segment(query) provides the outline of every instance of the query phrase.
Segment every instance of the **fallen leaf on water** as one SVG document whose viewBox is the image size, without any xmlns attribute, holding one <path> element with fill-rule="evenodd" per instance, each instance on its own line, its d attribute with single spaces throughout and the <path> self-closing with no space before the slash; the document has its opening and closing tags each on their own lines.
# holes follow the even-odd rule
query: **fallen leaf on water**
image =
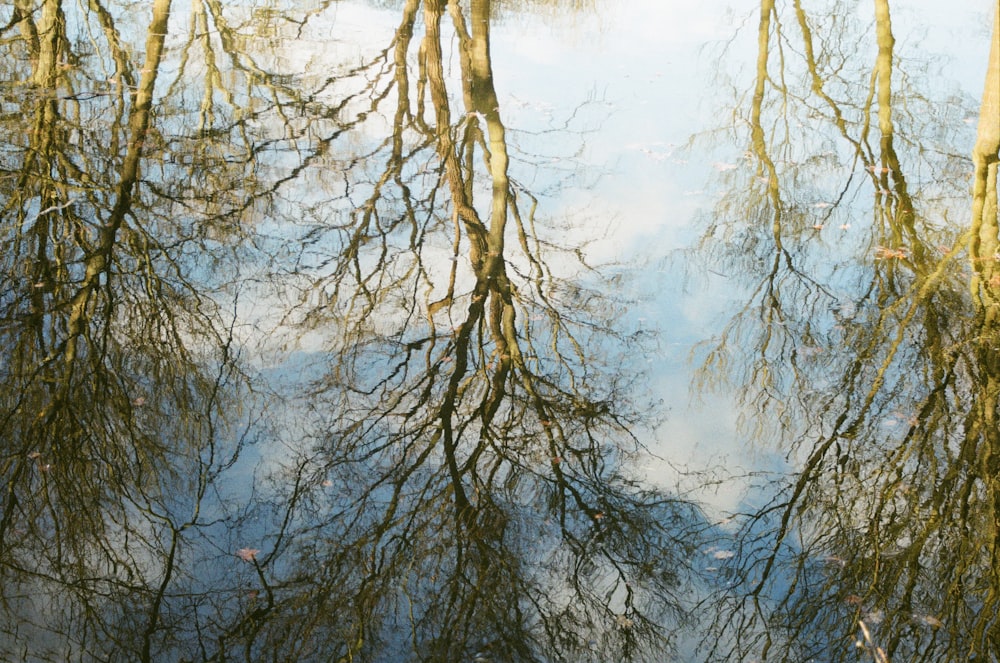
<svg viewBox="0 0 1000 663">
<path fill-rule="evenodd" d="M 256 561 L 256 556 L 261 552 L 257 549 L 249 548 L 242 548 L 237 550 L 235 554 L 242 560 L 248 562 L 252 562 Z"/>
<path fill-rule="evenodd" d="M 875 610 L 868 612 L 865 616 L 865 620 L 870 623 L 878 625 L 884 621 L 885 613 L 881 610 Z"/>
<path fill-rule="evenodd" d="M 875 255 L 876 259 L 905 259 L 909 256 L 907 250 L 903 248 L 892 248 L 881 246 L 875 248 Z"/>
<path fill-rule="evenodd" d="M 944 627 L 944 623 L 939 619 L 933 616 L 929 615 L 918 615 L 917 619 L 927 625 L 936 628 Z"/>
</svg>

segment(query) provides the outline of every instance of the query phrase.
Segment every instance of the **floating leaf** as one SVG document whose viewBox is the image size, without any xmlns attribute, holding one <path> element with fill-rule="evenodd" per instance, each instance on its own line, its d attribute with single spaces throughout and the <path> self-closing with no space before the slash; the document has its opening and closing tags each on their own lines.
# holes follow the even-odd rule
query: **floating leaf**
<svg viewBox="0 0 1000 663">
<path fill-rule="evenodd" d="M 908 253 L 906 249 L 902 248 L 892 248 L 881 246 L 875 248 L 875 255 L 876 259 L 904 259 L 908 257 Z"/>
<path fill-rule="evenodd" d="M 934 628 L 939 628 L 944 626 L 944 623 L 939 619 L 931 615 L 919 615 L 915 617 L 923 623 Z"/>
<path fill-rule="evenodd" d="M 258 549 L 248 548 L 241 548 L 235 552 L 237 557 L 246 562 L 255 562 L 256 558 L 260 551 Z"/>
</svg>

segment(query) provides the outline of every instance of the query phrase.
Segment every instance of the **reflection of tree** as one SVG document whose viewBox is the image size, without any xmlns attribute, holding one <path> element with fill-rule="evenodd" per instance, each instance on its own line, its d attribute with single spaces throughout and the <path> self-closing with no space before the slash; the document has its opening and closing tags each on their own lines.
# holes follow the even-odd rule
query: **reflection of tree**
<svg viewBox="0 0 1000 663">
<path fill-rule="evenodd" d="M 740 658 L 849 660 L 856 639 L 879 660 L 961 660 L 997 657 L 998 577 L 995 557 L 996 541 L 995 438 L 996 399 L 989 281 L 993 278 L 996 208 L 987 203 L 988 164 L 996 161 L 996 80 L 988 81 L 976 153 L 976 204 L 970 254 L 974 288 L 973 302 L 956 263 L 961 241 L 948 226 L 949 203 L 959 201 L 965 184 L 956 178 L 950 157 L 932 161 L 921 142 L 941 133 L 914 121 L 949 123 L 955 118 L 906 115 L 892 88 L 898 74 L 888 1 L 876 2 L 873 65 L 868 73 L 838 47 L 816 51 L 813 35 L 825 18 L 807 15 L 796 2 L 792 9 L 802 41 L 791 46 L 773 2 L 762 2 L 757 83 L 749 118 L 752 161 L 759 166 L 748 190 L 732 190 L 747 206 L 727 209 L 715 237 L 736 237 L 753 251 L 748 259 L 721 259 L 761 278 L 751 289 L 752 299 L 732 321 L 705 370 L 726 369 L 752 409 L 779 414 L 780 427 L 772 431 L 798 469 L 765 506 L 749 513 L 741 534 L 742 554 L 729 569 L 742 583 L 743 593 L 732 593 L 717 626 L 725 633 L 712 655 Z M 863 199 L 850 168 L 846 182 L 830 177 L 842 170 L 841 153 L 863 167 L 874 214 L 861 242 L 835 230 Z M 792 52 L 803 54 L 801 94 L 783 56 Z M 813 119 L 811 134 L 797 140 L 786 128 L 805 118 Z M 726 219 L 770 219 L 765 232 Z M 843 75 L 856 71 L 870 88 L 863 93 Z M 753 353 L 742 359 L 732 351 L 736 339 Z M 925 104 L 926 95 L 910 89 L 906 102 Z M 822 169 L 802 155 L 817 152 L 823 146 Z M 871 138 L 873 115 L 877 116 L 878 144 Z M 780 72 L 767 71 L 772 58 L 779 59 Z M 907 175 L 931 167 L 930 177 Z M 837 33 L 838 42 L 858 41 Z M 859 110 L 849 99 L 865 99 Z"/>
<path fill-rule="evenodd" d="M 231 434 L 223 416 L 239 380 L 233 369 L 229 334 L 209 296 L 189 276 L 195 263 L 182 258 L 192 241 L 169 217 L 169 202 L 151 196 L 143 181 L 154 132 L 154 94 L 161 67 L 170 8 L 169 0 L 153 2 L 141 69 L 133 69 L 110 12 L 97 2 L 90 5 L 116 73 L 110 87 L 97 88 L 72 32 L 73 20 L 59 1 L 47 0 L 37 8 L 20 2 L 9 28 L 19 30 L 22 38 L 10 40 L 12 76 L 3 86 L 4 103 L 18 106 L 20 117 L 6 118 L 9 141 L 3 155 L 4 202 L 0 224 L 3 266 L 0 329 L 5 351 L 0 359 L 0 465 L 5 487 L 0 519 L 0 572 L 3 578 L 1 658 L 63 661 L 68 657 L 105 659 L 114 651 L 132 660 L 151 660 L 158 649 L 173 587 L 184 580 L 179 561 L 207 523 L 200 511 L 215 478 L 233 457 L 233 447 L 219 443 Z M 19 78 L 17 68 L 28 62 L 31 70 Z"/>
<path fill-rule="evenodd" d="M 620 469 L 636 443 L 629 431 L 640 415 L 629 403 L 630 379 L 612 355 L 625 340 L 615 333 L 616 307 L 596 291 L 557 276 L 547 257 L 560 253 L 535 225 L 534 200 L 510 177 L 508 149 L 491 71 L 489 1 L 473 1 L 466 15 L 457 3 L 406 1 L 393 49 L 392 96 L 394 125 L 389 140 L 361 145 L 348 188 L 361 194 L 353 207 L 306 229 L 306 257 L 316 265 L 302 277 L 304 295 L 297 320 L 321 337 L 331 362 L 309 400 L 325 426 L 313 457 L 302 461 L 292 473 L 300 533 L 277 541 L 274 554 L 262 563 L 270 590 L 253 615 L 232 630 L 229 648 L 242 641 L 260 652 L 295 650 L 299 658 L 332 651 L 343 660 L 399 658 L 462 660 L 477 656 L 499 660 L 653 659 L 670 638 L 663 625 L 680 611 L 681 561 L 696 542 L 681 535 L 694 521 L 690 506 L 638 488 Z M 462 112 L 456 113 L 442 47 L 447 16 L 458 41 Z M 416 81 L 410 79 L 411 42 L 422 10 L 424 35 L 419 45 Z"/>
<path fill-rule="evenodd" d="M 3 158 L 2 289 L 2 469 L 6 488 L 0 525 L 3 656 L 110 659 L 384 660 L 391 657 L 433 660 L 660 660 L 683 606 L 684 561 L 697 544 L 692 506 L 641 487 L 624 469 L 639 445 L 631 430 L 647 417 L 647 403 L 635 403 L 634 340 L 619 333 L 620 303 L 599 291 L 605 284 L 535 216 L 537 201 L 512 174 L 490 57 L 491 2 L 405 1 L 392 45 L 327 77 L 287 76 L 248 46 L 279 13 L 262 6 L 248 12 L 211 0 L 193 3 L 186 31 L 170 33 L 170 1 L 155 1 L 140 67 L 117 7 L 92 2 L 85 8 L 19 1 L 9 26 L 10 81 L 31 81 L 26 90 L 4 83 L 4 100 L 17 106 L 31 131 L 12 130 Z M 245 447 L 234 426 L 247 380 L 237 369 L 237 328 L 264 323 L 223 312 L 241 272 L 263 264 L 303 295 L 282 317 L 328 358 L 298 429 L 315 442 L 307 455 L 292 431 L 281 438 L 299 455 L 280 473 L 269 458 L 241 488 L 229 477 Z M 272 266 L 253 249 L 279 257 L 303 247 L 296 264 Z M 306 32 L 323 6 L 286 23 Z M 446 44 L 458 44 L 457 72 L 449 71 Z M 99 55 L 85 49 L 89 38 L 101 39 Z"/>
</svg>

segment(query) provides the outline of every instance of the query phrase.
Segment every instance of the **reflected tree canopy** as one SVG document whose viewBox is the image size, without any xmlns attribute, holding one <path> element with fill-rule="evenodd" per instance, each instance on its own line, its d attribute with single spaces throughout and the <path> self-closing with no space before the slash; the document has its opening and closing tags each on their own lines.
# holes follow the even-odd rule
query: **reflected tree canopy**
<svg viewBox="0 0 1000 663">
<path fill-rule="evenodd" d="M 166 591 L 188 581 L 179 559 L 187 542 L 204 537 L 208 521 L 201 509 L 213 480 L 239 452 L 229 417 L 239 417 L 229 406 L 246 385 L 233 366 L 230 328 L 210 292 L 221 285 L 195 279 L 199 261 L 185 258 L 201 248 L 176 216 L 176 201 L 156 190 L 154 169 L 144 164 L 161 150 L 155 146 L 154 95 L 162 64 L 169 3 L 154 3 L 140 61 L 128 59 L 113 17 L 99 6 L 87 15 L 93 30 L 105 38 L 106 56 L 77 50 L 80 38 L 67 27 L 76 20 L 59 2 L 15 3 L 4 30 L 6 73 L 2 87 L 5 130 L 2 173 L 3 286 L 0 296 L 3 388 L 0 392 L 4 491 L 0 532 L 0 571 L 3 575 L 3 657 L 14 659 L 91 660 L 121 649 L 133 660 L 150 658 L 167 612 Z M 98 83 L 90 64 L 110 75 Z"/>
<path fill-rule="evenodd" d="M 690 257 L 725 278 L 738 297 L 718 337 L 703 345 L 698 384 L 736 393 L 746 444 L 781 457 L 726 525 L 711 527 L 696 505 L 639 478 L 664 407 L 642 372 L 657 344 L 630 321 L 635 270 L 587 261 L 588 226 L 565 202 L 592 181 L 581 160 L 595 108 L 586 98 L 519 126 L 505 90 L 518 73 L 498 70 L 492 36 L 521 13 L 598 12 L 589 0 L 414 0 L 288 3 L 118 3 L 17 0 L 0 10 L 0 119 L 5 129 L 0 151 L 0 375 L 0 659 L 65 661 L 505 661 L 824 660 L 929 661 L 998 659 L 1000 488 L 997 163 L 1000 156 L 1000 31 L 995 22 L 984 96 L 977 102 L 927 82 L 936 64 L 897 43 L 898 3 L 873 0 L 870 21 L 857 3 L 760 0 L 754 66 L 733 125 L 718 133 L 742 155 L 719 167 L 724 191 Z M 701 650 L 689 653 L 683 628 L 697 631 Z M 706 551 L 716 566 L 695 572 Z"/>
<path fill-rule="evenodd" d="M 997 218 L 995 174 L 1000 123 L 996 25 L 972 163 L 954 147 L 973 140 L 953 133 L 970 104 L 956 98 L 934 99 L 922 87 L 921 64 L 897 54 L 889 1 L 877 0 L 872 24 L 850 23 L 846 3 L 832 3 L 826 12 L 763 0 L 760 7 L 756 82 L 735 129 L 747 144 L 746 167 L 733 171 L 701 247 L 716 269 L 747 278 L 747 299 L 717 340 L 705 348 L 702 376 L 706 387 L 726 381 L 747 408 L 745 434 L 781 450 L 794 471 L 769 480 L 761 505 L 740 514 L 739 553 L 722 573 L 740 589 L 719 590 L 720 600 L 729 604 L 713 618 L 720 637 L 707 654 L 723 660 L 857 660 L 859 648 L 876 661 L 994 660 L 1000 655 L 997 474 L 996 309 Z M 968 195 L 970 178 L 974 184 L 971 215 Z"/>
<path fill-rule="evenodd" d="M 407 2 L 379 84 L 378 110 L 393 118 L 390 139 L 361 146 L 367 180 L 351 182 L 351 208 L 304 226 L 305 268 L 294 281 L 303 295 L 290 315 L 306 330 L 323 330 L 324 367 L 308 405 L 324 423 L 313 454 L 295 467 L 293 498 L 309 513 L 308 545 L 293 546 L 282 612 L 296 621 L 276 620 L 261 642 L 314 642 L 318 633 L 331 639 L 317 649 L 378 659 L 402 645 L 420 660 L 510 660 L 657 659 L 671 639 L 662 624 L 681 615 L 682 560 L 691 554 L 696 513 L 687 505 L 642 489 L 621 472 L 623 461 L 640 446 L 630 431 L 644 416 L 632 403 L 632 374 L 618 371 L 630 342 L 614 329 L 619 304 L 585 281 L 559 277 L 578 247 L 558 245 L 535 217 L 537 200 L 509 174 L 510 157 L 490 62 L 490 2 L 473 2 L 467 11 L 452 2 Z M 443 47 L 445 29 L 455 36 L 461 85 L 452 90 Z M 422 20 L 423 38 L 414 37 Z"/>
<path fill-rule="evenodd" d="M 688 560 L 699 545 L 700 515 L 693 505 L 643 486 L 628 472 L 656 403 L 639 401 L 642 337 L 620 331 L 624 300 L 605 294 L 618 283 L 582 261 L 581 246 L 526 183 L 551 177 L 525 155 L 511 154 L 489 53 L 492 2 L 402 1 L 392 41 L 330 72 L 288 67 L 287 42 L 318 45 L 329 26 L 328 3 L 297 10 L 231 7 L 207 0 L 182 8 L 160 0 L 145 8 L 19 1 L 4 11 L 2 234 L 0 462 L 5 483 L 0 530 L 2 657 L 38 660 L 661 660 L 673 646 L 672 628 L 687 614 Z"/>
</svg>

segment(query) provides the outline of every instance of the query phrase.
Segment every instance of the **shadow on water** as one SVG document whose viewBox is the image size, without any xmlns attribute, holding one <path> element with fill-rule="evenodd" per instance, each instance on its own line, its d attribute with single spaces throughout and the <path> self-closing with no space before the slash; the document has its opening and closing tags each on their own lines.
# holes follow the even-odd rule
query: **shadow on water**
<svg viewBox="0 0 1000 663">
<path fill-rule="evenodd" d="M 95 2 L 85 6 L 16 1 L 4 14 L 5 48 L 2 254 L 2 470 L 5 488 L 0 527 L 2 657 L 36 660 L 663 660 L 691 606 L 689 562 L 701 541 L 702 519 L 696 506 L 637 483 L 628 465 L 644 448 L 636 433 L 653 414 L 634 366 L 643 341 L 617 328 L 625 300 L 614 294 L 618 282 L 593 268 L 528 187 L 515 179 L 490 59 L 491 2 L 402 1 L 389 46 L 338 71 L 292 75 L 278 71 L 283 56 L 251 51 L 289 31 L 300 37 L 325 30 L 322 4 L 295 14 L 198 2 L 188 11 L 158 0 L 141 16 Z M 299 380 L 275 346 L 299 347 Z"/>
</svg>

